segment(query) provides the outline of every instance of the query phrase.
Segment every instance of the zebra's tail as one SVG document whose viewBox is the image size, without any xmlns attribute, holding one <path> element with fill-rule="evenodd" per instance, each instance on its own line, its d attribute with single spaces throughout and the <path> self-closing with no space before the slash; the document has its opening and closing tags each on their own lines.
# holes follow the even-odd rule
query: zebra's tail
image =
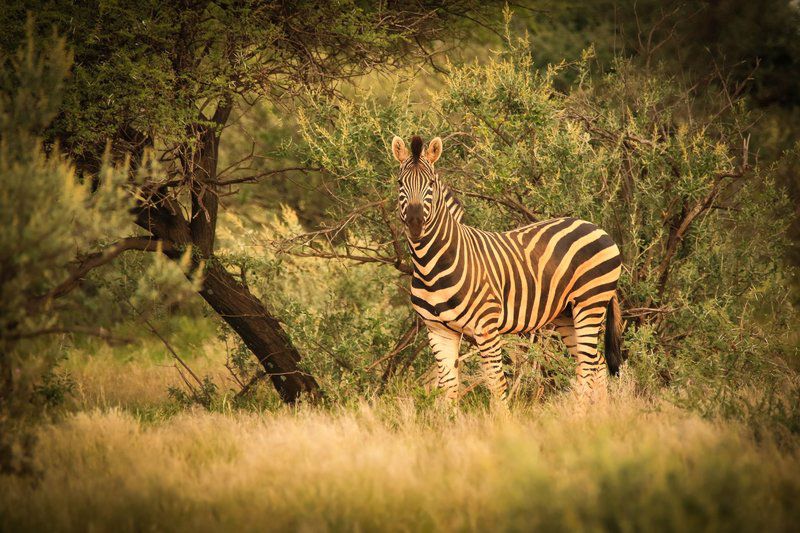
<svg viewBox="0 0 800 533">
<path fill-rule="evenodd" d="M 605 356 L 609 373 L 614 376 L 618 376 L 620 367 L 624 360 L 621 348 L 622 326 L 623 327 L 620 307 L 618 302 L 618 298 L 615 294 L 607 305 L 607 321 L 605 331 Z"/>
</svg>

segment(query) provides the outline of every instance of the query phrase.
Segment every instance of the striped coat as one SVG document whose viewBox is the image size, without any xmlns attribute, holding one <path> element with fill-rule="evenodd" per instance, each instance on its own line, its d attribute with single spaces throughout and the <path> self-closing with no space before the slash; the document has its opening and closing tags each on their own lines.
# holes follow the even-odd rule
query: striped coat
<svg viewBox="0 0 800 533">
<path fill-rule="evenodd" d="M 606 356 L 609 370 L 616 374 L 621 360 L 619 345 L 619 311 L 615 294 L 621 267 L 621 253 L 611 238 L 594 224 L 574 218 L 553 219 L 505 232 L 484 231 L 461 223 L 463 210 L 451 192 L 435 175 L 433 165 L 441 153 L 441 139 L 433 139 L 423 155 L 421 138 L 414 137 L 409 154 L 402 140 L 396 137 L 393 141 L 393 153 L 401 165 L 398 183 L 400 215 L 405 224 L 414 267 L 411 292 L 413 306 L 427 326 L 431 345 L 437 361 L 438 383 L 448 399 L 455 400 L 458 394 L 457 356 L 462 335 L 473 338 L 478 345 L 487 384 L 496 398 L 506 401 L 508 392 L 502 365 L 500 335 L 512 333 L 530 333 L 549 324 L 553 325 L 578 363 L 576 385 L 579 395 L 593 397 L 604 395 L 606 360 L 598 351 L 597 343 L 600 329 L 606 320 Z"/>
</svg>

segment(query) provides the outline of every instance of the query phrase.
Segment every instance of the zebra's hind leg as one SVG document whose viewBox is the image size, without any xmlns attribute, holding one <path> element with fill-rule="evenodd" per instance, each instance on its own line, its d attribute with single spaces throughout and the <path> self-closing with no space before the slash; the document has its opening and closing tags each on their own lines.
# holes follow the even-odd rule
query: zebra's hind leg
<svg viewBox="0 0 800 533">
<path fill-rule="evenodd" d="M 577 359 L 577 375 L 576 392 L 580 398 L 592 401 L 600 401 L 605 400 L 607 393 L 607 369 L 605 360 L 602 354 L 598 352 L 598 335 L 605 318 L 607 301 L 593 303 L 582 307 L 576 307 L 573 312 L 575 339 L 575 352 Z"/>
<path fill-rule="evenodd" d="M 475 340 L 480 351 L 480 361 L 486 383 L 492 395 L 493 400 L 504 406 L 508 405 L 509 395 L 507 382 L 502 365 L 501 338 L 496 332 L 489 334 L 475 334 Z"/>
<path fill-rule="evenodd" d="M 437 366 L 437 384 L 439 388 L 444 390 L 444 395 L 449 404 L 457 404 L 459 383 L 458 374 L 458 358 L 461 336 L 454 332 L 440 325 L 435 324 L 427 324 L 429 341 Z"/>
<path fill-rule="evenodd" d="M 563 314 L 553 320 L 552 324 L 564 343 L 570 356 L 577 359 L 577 347 L 575 335 L 574 322 L 571 315 L 568 316 Z"/>
</svg>

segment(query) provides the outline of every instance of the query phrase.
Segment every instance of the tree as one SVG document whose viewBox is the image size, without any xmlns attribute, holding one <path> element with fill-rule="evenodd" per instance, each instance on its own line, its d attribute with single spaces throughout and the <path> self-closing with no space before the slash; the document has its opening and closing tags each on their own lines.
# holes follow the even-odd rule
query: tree
<svg viewBox="0 0 800 533">
<path fill-rule="evenodd" d="M 136 228 L 133 212 L 135 204 L 127 161 L 115 166 L 107 155 L 103 158 L 98 173 L 87 179 L 77 173 L 74 165 L 57 147 L 43 145 L 42 134 L 54 119 L 62 103 L 64 80 L 73 62 L 63 39 L 53 35 L 46 39 L 35 40 L 30 22 L 23 45 L 11 55 L 0 54 L 0 173 L 4 182 L 0 194 L 0 346 L 0 426 L 27 413 L 62 395 L 52 373 L 60 354 L 56 343 L 38 342 L 42 337 L 72 333 L 100 337 L 110 342 L 127 342 L 96 323 L 97 314 L 90 311 L 76 313 L 76 299 L 68 297 L 85 275 L 129 250 L 160 251 L 162 244 L 146 237 L 118 238 Z M 196 280 L 187 253 L 174 263 L 156 254 L 138 278 L 131 279 L 138 288 L 127 292 L 130 300 L 146 312 L 146 293 L 154 287 L 145 280 L 153 281 L 170 292 L 161 301 L 168 304 L 175 302 L 191 290 L 184 277 Z M 109 301 L 94 297 L 92 302 L 108 309 Z M 0 448 L 8 444 L 0 438 Z"/>
<path fill-rule="evenodd" d="M 57 115 L 46 135 L 74 158 L 82 175 L 98 174 L 108 142 L 112 159 L 131 158 L 131 171 L 137 175 L 135 221 L 147 233 L 123 238 L 100 254 L 104 262 L 127 249 L 158 250 L 175 260 L 190 250 L 194 268 L 204 264 L 204 279 L 199 293 L 232 328 L 256 356 L 284 401 L 293 402 L 303 393 L 317 394 L 318 383 L 299 366 L 300 356 L 274 316 L 241 279 L 237 279 L 214 253 L 220 199 L 232 185 L 259 180 L 245 160 L 223 172 L 218 169 L 220 140 L 232 117 L 262 99 L 283 103 L 299 96 L 335 95 L 343 83 L 374 69 L 389 69 L 412 60 L 431 60 L 425 45 L 452 29 L 452 20 L 475 9 L 470 1 L 429 2 L 417 0 L 399 3 L 229 0 L 170 3 L 96 0 L 91 2 L 18 2 L 3 8 L 4 50 L 14 49 L 21 36 L 17 29 L 27 9 L 35 12 L 39 33 L 49 32 L 54 25 L 67 39 L 76 59 Z M 82 276 L 99 261 L 94 256 L 78 266 L 70 284 L 50 295 L 55 298 L 75 286 Z"/>
</svg>

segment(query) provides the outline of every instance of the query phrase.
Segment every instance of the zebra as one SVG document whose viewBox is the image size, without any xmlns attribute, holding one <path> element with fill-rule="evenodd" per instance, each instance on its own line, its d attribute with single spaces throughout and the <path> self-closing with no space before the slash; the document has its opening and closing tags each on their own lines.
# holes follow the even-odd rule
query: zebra
<svg viewBox="0 0 800 533">
<path fill-rule="evenodd" d="M 398 177 L 398 205 L 413 263 L 411 290 L 412 306 L 426 326 L 429 341 L 437 366 L 437 384 L 450 404 L 456 404 L 458 399 L 458 357 L 462 336 L 472 338 L 479 349 L 481 367 L 494 401 L 508 405 L 508 385 L 502 367 L 501 336 L 505 334 L 529 334 L 547 325 L 553 326 L 578 364 L 574 391 L 580 398 L 592 401 L 604 398 L 607 384 L 606 371 L 617 376 L 621 362 L 621 316 L 616 288 L 623 264 L 619 248 L 607 233 L 590 222 L 570 217 L 546 220 L 505 232 L 484 231 L 462 223 L 463 208 L 450 189 L 439 180 L 433 166 L 442 154 L 442 139 L 436 136 L 423 151 L 423 140 L 418 136 L 412 137 L 409 152 L 403 140 L 395 135 L 391 145 L 393 156 L 400 165 Z M 605 357 L 598 352 L 599 331 L 605 320 Z"/>
</svg>

